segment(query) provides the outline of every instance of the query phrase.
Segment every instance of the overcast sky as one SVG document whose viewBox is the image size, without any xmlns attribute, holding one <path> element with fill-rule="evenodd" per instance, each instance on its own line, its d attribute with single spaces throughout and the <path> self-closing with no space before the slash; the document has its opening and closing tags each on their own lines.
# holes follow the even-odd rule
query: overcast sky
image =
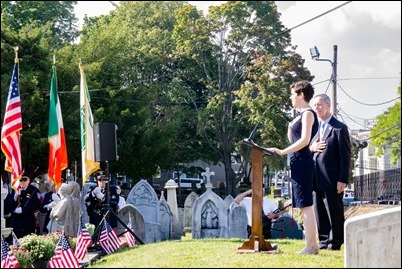
<svg viewBox="0 0 402 269">
<path fill-rule="evenodd" d="M 364 120 L 371 120 L 383 113 L 398 100 L 397 88 L 400 84 L 401 70 L 401 1 L 355 1 L 351 2 L 325 1 L 277 1 L 278 8 L 281 15 L 280 19 L 286 28 L 291 29 L 292 45 L 297 45 L 297 52 L 306 60 L 305 65 L 315 77 L 313 81 L 317 94 L 326 93 L 331 96 L 333 88 L 329 81 L 332 71 L 331 62 L 327 61 L 315 61 L 311 59 L 309 48 L 316 46 L 320 53 L 320 59 L 327 59 L 333 62 L 334 56 L 334 45 L 337 45 L 337 98 L 338 118 L 347 124 L 351 130 L 364 129 Z M 94 16 L 106 14 L 115 7 L 108 1 L 100 1 L 94 2 L 78 1 L 76 8 L 76 14 L 82 24 L 83 15 Z M 189 1 L 189 3 L 206 12 L 209 5 L 223 3 L 223 1 Z"/>
</svg>

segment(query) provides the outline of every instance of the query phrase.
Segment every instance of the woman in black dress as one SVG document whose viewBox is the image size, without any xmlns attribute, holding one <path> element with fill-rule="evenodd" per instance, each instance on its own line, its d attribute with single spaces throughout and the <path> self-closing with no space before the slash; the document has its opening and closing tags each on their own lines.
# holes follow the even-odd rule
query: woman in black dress
<svg viewBox="0 0 402 269">
<path fill-rule="evenodd" d="M 300 115 L 295 118 L 288 126 L 288 138 L 291 145 L 282 150 L 277 148 L 269 148 L 267 149 L 279 155 L 289 154 L 292 183 L 292 205 L 296 208 L 300 208 L 302 214 L 305 233 L 306 245 L 298 254 L 306 255 L 318 253 L 316 217 L 313 206 L 313 178 L 315 166 L 309 147 L 311 140 L 318 129 L 318 121 L 316 113 L 312 109 L 309 104 L 314 94 L 314 88 L 308 81 L 299 81 L 291 85 L 291 99 L 293 107 L 300 111 Z"/>
</svg>

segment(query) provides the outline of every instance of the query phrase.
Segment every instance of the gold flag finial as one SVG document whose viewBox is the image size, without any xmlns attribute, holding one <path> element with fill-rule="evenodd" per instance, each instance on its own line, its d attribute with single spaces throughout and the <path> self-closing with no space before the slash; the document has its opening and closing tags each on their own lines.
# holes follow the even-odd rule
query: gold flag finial
<svg viewBox="0 0 402 269">
<path fill-rule="evenodd" d="M 15 63 L 18 63 L 19 62 L 18 55 L 18 51 L 19 47 L 18 46 L 14 46 L 16 47 L 13 47 L 15 52 Z"/>
</svg>

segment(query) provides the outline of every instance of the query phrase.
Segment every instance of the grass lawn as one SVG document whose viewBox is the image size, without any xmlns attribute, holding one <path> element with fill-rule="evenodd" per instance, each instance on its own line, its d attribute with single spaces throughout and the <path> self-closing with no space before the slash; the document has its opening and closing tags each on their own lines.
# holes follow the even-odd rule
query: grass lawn
<svg viewBox="0 0 402 269">
<path fill-rule="evenodd" d="M 237 250 L 247 240 L 243 239 L 192 239 L 189 233 L 180 240 L 170 240 L 161 242 L 142 245 L 132 248 L 126 248 L 120 249 L 112 254 L 104 256 L 87 268 L 340 268 L 344 267 L 344 251 L 342 246 L 340 251 L 321 250 L 318 255 L 300 255 L 294 254 L 305 246 L 305 240 L 272 239 L 268 241 L 272 244 L 278 244 L 279 253 L 273 254 L 269 254 L 261 252 L 251 253 L 238 253 Z"/>
</svg>

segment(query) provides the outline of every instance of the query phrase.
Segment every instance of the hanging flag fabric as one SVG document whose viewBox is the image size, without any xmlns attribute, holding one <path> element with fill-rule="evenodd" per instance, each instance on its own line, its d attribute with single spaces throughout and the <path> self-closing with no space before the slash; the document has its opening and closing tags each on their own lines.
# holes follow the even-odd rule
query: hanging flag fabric
<svg viewBox="0 0 402 269">
<path fill-rule="evenodd" d="M 77 259 L 72 250 L 67 238 L 63 232 L 56 246 L 55 253 L 55 254 L 48 263 L 48 268 L 80 268 L 80 265 Z"/>
<path fill-rule="evenodd" d="M 83 260 L 88 251 L 88 249 L 92 244 L 92 239 L 87 228 L 85 227 L 82 216 L 81 215 L 80 222 L 80 223 L 78 231 L 76 244 L 75 253 L 76 258 L 80 260 Z"/>
<path fill-rule="evenodd" d="M 58 91 L 56 69 L 54 65 L 52 69 L 52 74 L 50 90 L 50 97 L 49 120 L 48 138 L 49 146 L 49 154 L 48 171 L 49 179 L 53 181 L 55 186 L 56 190 L 60 187 L 62 182 L 61 177 L 62 170 L 66 169 L 68 167 L 67 152 L 64 128 L 59 97 L 58 96 Z"/>
<path fill-rule="evenodd" d="M 18 72 L 18 57 L 16 57 L 10 85 L 8 95 L 1 135 L 1 148 L 6 157 L 5 166 L 5 170 L 11 173 L 11 187 L 15 189 L 19 186 L 19 180 L 22 175 L 21 150 L 20 132 L 22 129 L 22 121 L 21 104 L 19 91 Z"/>
<path fill-rule="evenodd" d="M 112 253 L 118 249 L 120 248 L 121 241 L 115 232 L 111 227 L 109 223 L 105 220 L 103 226 L 99 240 L 99 243 L 103 250 L 108 254 Z"/>
<path fill-rule="evenodd" d="M 90 96 L 83 67 L 81 64 L 79 65 L 81 77 L 80 86 L 80 110 L 81 132 L 82 173 L 83 183 L 88 179 L 90 175 L 100 169 L 100 163 L 95 161 L 95 153 L 94 132 L 94 128 L 93 117 L 92 112 L 90 106 Z"/>
<path fill-rule="evenodd" d="M 1 237 L 1 268 L 19 268 L 19 263 L 9 246 L 7 242 L 5 240 L 2 234 Z"/>
</svg>

